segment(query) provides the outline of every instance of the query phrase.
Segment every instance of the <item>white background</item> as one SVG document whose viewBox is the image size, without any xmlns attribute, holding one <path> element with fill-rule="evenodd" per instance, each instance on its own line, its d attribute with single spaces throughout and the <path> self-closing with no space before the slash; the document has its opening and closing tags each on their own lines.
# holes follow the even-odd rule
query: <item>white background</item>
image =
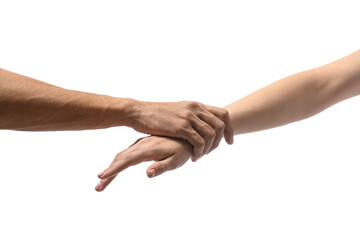
<svg viewBox="0 0 360 240">
<path fill-rule="evenodd" d="M 0 131 L 0 239 L 267 239 L 360 239 L 360 180 L 359 143 L 360 98 L 353 98 L 337 105 L 310 119 L 283 127 L 261 132 L 237 136 L 233 146 L 228 146 L 223 142 L 217 150 L 195 163 L 189 162 L 181 168 L 149 180 L 144 172 L 150 163 L 144 163 L 125 171 L 102 193 L 95 192 L 97 173 L 106 168 L 115 155 L 143 135 L 126 128 L 76 132 L 51 132 L 39 133 Z M 325 64 L 358 50 L 360 41 L 358 1 L 195 1 L 136 1 L 32 1 L 0 0 L 0 67 L 66 88 L 149 101 L 169 101 L 194 100 L 218 106 L 224 106 L 282 77 Z"/>
</svg>

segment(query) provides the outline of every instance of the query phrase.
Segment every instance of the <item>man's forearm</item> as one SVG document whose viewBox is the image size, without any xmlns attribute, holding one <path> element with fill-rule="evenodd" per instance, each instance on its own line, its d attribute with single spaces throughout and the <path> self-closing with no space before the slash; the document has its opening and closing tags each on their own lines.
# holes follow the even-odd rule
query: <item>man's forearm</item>
<svg viewBox="0 0 360 240">
<path fill-rule="evenodd" d="M 223 136 L 230 145 L 233 141 L 233 131 L 228 111 L 196 102 L 187 101 L 168 103 L 144 102 L 131 99 L 125 99 L 76 91 L 68 90 L 58 87 L 24 76 L 0 69 L 0 129 L 25 130 L 31 131 L 78 130 L 106 128 L 116 126 L 128 126 L 140 132 L 149 134 L 181 138 L 186 140 L 193 145 L 193 161 L 197 160 L 206 153 L 217 147 Z"/>
<path fill-rule="evenodd" d="M 27 77 L 1 69 L 0 70 L 0 129 L 26 130 L 33 131 L 62 130 L 78 130 L 106 128 L 116 126 L 129 126 L 133 107 L 135 101 L 131 99 L 126 99 L 116 98 L 108 96 L 69 90 L 58 87 Z"/>
<path fill-rule="evenodd" d="M 343 100 L 360 94 L 360 50 L 351 55 L 329 64 L 315 69 L 299 73 L 280 80 L 241 99 L 225 107 L 229 112 L 234 128 L 236 134 L 258 131 L 280 126 L 307 118 L 314 115 L 331 106 Z"/>
</svg>

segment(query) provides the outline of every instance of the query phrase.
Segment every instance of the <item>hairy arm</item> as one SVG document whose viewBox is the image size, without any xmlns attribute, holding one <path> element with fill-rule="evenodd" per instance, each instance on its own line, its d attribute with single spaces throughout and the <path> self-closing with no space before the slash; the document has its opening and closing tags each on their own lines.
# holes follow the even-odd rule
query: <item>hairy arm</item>
<svg viewBox="0 0 360 240">
<path fill-rule="evenodd" d="M 121 99 L 108 96 L 69 90 L 55 86 L 24 76 L 1 69 L 0 70 L 0 129 L 22 130 L 33 131 L 64 130 L 76 130 L 106 128 L 114 126 L 129 125 L 129 120 L 134 101 L 130 99 Z"/>
<path fill-rule="evenodd" d="M 223 136 L 230 145 L 233 141 L 233 131 L 228 112 L 223 109 L 194 102 L 187 101 L 175 102 L 145 102 L 122 98 L 70 90 L 51 85 L 41 81 L 0 69 L 0 129 L 5 129 L 29 131 L 72 130 L 98 129 L 119 126 L 127 126 L 144 133 L 186 139 L 193 147 L 193 160 L 197 160 L 203 155 L 217 147 Z"/>
<path fill-rule="evenodd" d="M 303 72 L 284 78 L 241 99 L 225 107 L 229 112 L 234 129 L 235 134 L 247 133 L 277 127 L 310 117 L 341 101 L 360 94 L 360 50 L 350 55 L 327 65 L 318 68 Z M 128 167 L 146 161 L 154 160 L 157 161 L 146 170 L 149 177 L 154 177 L 183 165 L 189 158 L 189 147 L 188 143 L 180 140 L 151 136 L 137 142 L 124 151 L 120 152 L 115 158 L 109 168 L 98 175 L 101 180 L 96 189 L 98 192 L 104 190 L 119 173 Z"/>
</svg>

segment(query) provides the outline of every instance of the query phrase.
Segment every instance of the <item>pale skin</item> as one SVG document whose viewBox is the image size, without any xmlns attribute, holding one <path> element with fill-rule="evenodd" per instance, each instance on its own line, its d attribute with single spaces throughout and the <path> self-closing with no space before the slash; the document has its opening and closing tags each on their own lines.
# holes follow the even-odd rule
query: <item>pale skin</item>
<svg viewBox="0 0 360 240">
<path fill-rule="evenodd" d="M 2 69 L 0 69 L 0 129 L 5 129 L 27 131 L 50 131 L 99 129 L 120 126 L 126 126 L 147 134 L 175 137 L 187 140 L 192 146 L 192 157 L 194 161 L 216 148 L 224 136 L 229 145 L 233 143 L 233 129 L 227 110 L 191 101 L 171 102 L 147 102 L 124 98 L 120 98 L 65 89 Z"/>
<path fill-rule="evenodd" d="M 329 107 L 337 103 L 360 94 L 360 50 L 329 64 L 310 70 L 298 73 L 275 82 L 225 107 L 229 112 L 234 131 L 236 135 L 246 133 L 277 127 L 308 118 L 319 113 Z M 150 136 L 139 140 L 127 149 L 119 153 L 108 168 L 97 176 L 101 179 L 95 189 L 102 192 L 114 179 L 119 173 L 129 167 L 145 161 L 156 161 L 148 167 L 146 172 L 148 177 L 153 177 L 158 176 L 167 171 L 173 170 L 181 166 L 187 162 L 191 155 L 191 146 L 185 141 L 179 139 L 154 136 Z"/>
</svg>

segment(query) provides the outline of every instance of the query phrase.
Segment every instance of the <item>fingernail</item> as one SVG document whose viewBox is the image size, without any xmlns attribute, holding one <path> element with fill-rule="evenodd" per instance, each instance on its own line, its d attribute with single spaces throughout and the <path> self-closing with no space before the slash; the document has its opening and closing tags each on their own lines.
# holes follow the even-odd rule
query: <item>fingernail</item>
<svg viewBox="0 0 360 240">
<path fill-rule="evenodd" d="M 98 191 L 100 191 L 101 187 L 101 183 L 100 182 L 96 185 L 95 189 Z"/>
<path fill-rule="evenodd" d="M 104 175 L 105 171 L 106 170 L 102 171 L 102 172 L 98 174 L 99 179 L 100 178 Z"/>
<path fill-rule="evenodd" d="M 154 178 L 156 174 L 156 170 L 155 169 L 151 169 L 150 172 L 151 179 L 153 176 Z"/>
</svg>

